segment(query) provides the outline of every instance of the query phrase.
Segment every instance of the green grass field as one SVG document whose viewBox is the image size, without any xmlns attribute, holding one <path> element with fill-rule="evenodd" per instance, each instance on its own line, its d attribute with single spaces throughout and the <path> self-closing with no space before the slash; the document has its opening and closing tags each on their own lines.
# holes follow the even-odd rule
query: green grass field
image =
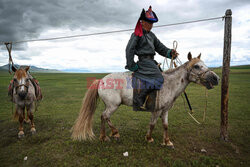
<svg viewBox="0 0 250 167">
<path fill-rule="evenodd" d="M 44 98 L 35 114 L 35 122 L 37 134 L 31 136 L 29 125 L 25 124 L 25 136 L 22 140 L 17 138 L 18 128 L 19 123 L 13 120 L 12 105 L 7 96 L 7 87 L 12 77 L 6 72 L 0 72 L 0 166 L 29 166 L 33 167 L 44 166 L 133 166 L 195 166 L 199 167 L 204 166 L 250 166 L 250 105 L 249 101 L 250 91 L 250 69 L 232 69 L 230 75 L 229 126 L 229 142 L 222 142 L 219 137 L 220 129 L 220 85 L 213 89 L 208 91 L 208 104 L 205 122 L 200 125 L 196 124 L 187 113 L 183 103 L 183 99 L 179 97 L 174 106 L 169 113 L 169 132 L 170 138 L 175 146 L 174 150 L 161 146 L 163 131 L 160 119 L 157 124 L 153 133 L 154 143 L 148 144 L 145 140 L 145 136 L 147 131 L 150 118 L 150 113 L 142 112 L 134 112 L 131 107 L 121 106 L 111 119 L 120 132 L 121 140 L 103 143 L 98 140 L 100 128 L 100 119 L 101 113 L 104 109 L 104 104 L 100 101 L 94 116 L 94 124 L 93 128 L 96 135 L 97 139 L 93 141 L 82 142 L 72 141 L 70 130 L 74 122 L 78 115 L 85 92 L 87 83 L 86 78 L 91 77 L 101 78 L 107 74 L 69 74 L 60 73 L 56 74 L 48 73 L 35 73 L 34 75 L 39 81 L 43 92 Z M 205 88 L 191 83 L 186 90 L 194 110 L 194 115 L 198 120 L 202 122 L 203 114 L 205 103 Z M 125 151 L 129 152 L 127 157 L 122 156 Z M 214 70 L 221 76 L 221 69 Z M 200 152 L 203 148 L 208 152 L 205 153 Z M 27 160 L 23 161 L 25 156 L 27 156 Z M 110 132 L 107 126 L 109 135 Z"/>
</svg>

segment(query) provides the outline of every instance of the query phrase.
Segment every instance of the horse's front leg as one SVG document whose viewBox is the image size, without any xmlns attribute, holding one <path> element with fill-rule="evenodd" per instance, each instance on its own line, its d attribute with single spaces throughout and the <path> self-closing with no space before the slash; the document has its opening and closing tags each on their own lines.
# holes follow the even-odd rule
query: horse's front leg
<svg viewBox="0 0 250 167">
<path fill-rule="evenodd" d="M 163 144 L 161 145 L 165 145 L 171 148 L 174 148 L 174 146 L 172 142 L 170 140 L 168 134 L 168 111 L 165 111 L 162 115 L 162 122 L 164 131 L 163 136 Z"/>
<path fill-rule="evenodd" d="M 36 132 L 34 121 L 33 111 L 34 109 L 34 102 L 29 106 L 27 108 L 27 114 L 30 121 L 31 129 L 32 130 L 30 130 L 32 134 L 35 134 Z"/>
<path fill-rule="evenodd" d="M 16 111 L 18 113 L 19 119 L 19 129 L 18 138 L 20 138 L 24 137 L 23 125 L 24 117 L 25 108 L 23 107 L 18 107 Z"/>
<path fill-rule="evenodd" d="M 159 111 L 155 112 L 150 112 L 152 113 L 150 122 L 149 127 L 149 129 L 147 133 L 145 139 L 146 137 L 146 140 L 150 143 L 154 142 L 154 139 L 152 137 L 152 132 L 154 128 L 158 118 L 160 116 L 161 112 L 162 111 Z"/>
</svg>

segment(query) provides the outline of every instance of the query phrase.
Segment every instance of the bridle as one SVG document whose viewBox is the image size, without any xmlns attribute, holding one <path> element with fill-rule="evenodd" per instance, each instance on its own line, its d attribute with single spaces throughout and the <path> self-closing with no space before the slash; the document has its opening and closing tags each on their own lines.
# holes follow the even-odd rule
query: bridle
<svg viewBox="0 0 250 167">
<path fill-rule="evenodd" d="M 30 79 L 28 77 L 28 82 L 25 83 L 27 84 L 20 84 L 14 87 L 14 88 L 16 91 L 17 94 L 17 89 L 22 86 L 24 86 L 26 88 L 26 92 L 28 92 L 29 85 L 29 81 Z M 13 86 L 16 84 L 12 83 L 15 84 Z"/>
<path fill-rule="evenodd" d="M 25 84 L 21 84 L 15 87 L 18 88 L 22 86 L 26 87 L 28 90 L 29 86 Z"/>
<path fill-rule="evenodd" d="M 194 76 L 196 82 L 199 81 L 206 81 L 204 78 L 204 76 L 206 73 L 212 71 L 208 69 L 206 71 L 202 72 L 201 72 L 197 74 L 193 72 L 193 67 L 192 69 L 188 71 L 188 79 L 190 75 L 191 76 Z"/>
</svg>

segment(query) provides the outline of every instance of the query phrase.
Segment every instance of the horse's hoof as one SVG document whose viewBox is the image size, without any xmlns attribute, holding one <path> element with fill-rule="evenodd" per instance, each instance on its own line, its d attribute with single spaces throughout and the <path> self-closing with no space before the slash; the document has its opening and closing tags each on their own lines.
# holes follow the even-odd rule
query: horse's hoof
<svg viewBox="0 0 250 167">
<path fill-rule="evenodd" d="M 120 140 L 120 136 L 119 133 L 114 134 L 116 135 L 111 135 L 111 136 L 114 140 L 119 141 Z"/>
<path fill-rule="evenodd" d="M 151 137 L 149 138 L 146 136 L 145 138 L 148 143 L 153 143 L 154 141 L 155 140 Z"/>
<path fill-rule="evenodd" d="M 31 130 L 30 130 L 32 134 L 32 135 L 36 134 L 36 129 L 35 128 L 31 128 Z"/>
<path fill-rule="evenodd" d="M 102 136 L 104 137 L 100 137 L 100 141 L 105 142 L 109 142 L 110 140 L 111 139 L 107 136 Z"/>
<path fill-rule="evenodd" d="M 152 137 L 149 141 L 148 139 L 148 143 L 153 143 L 154 141 L 154 139 Z"/>
<path fill-rule="evenodd" d="M 167 143 L 167 145 L 165 142 L 160 145 L 165 146 L 170 149 L 174 149 L 174 146 L 172 142 Z"/>
<path fill-rule="evenodd" d="M 116 141 L 120 141 L 120 137 L 117 137 L 113 136 L 113 139 Z"/>
<path fill-rule="evenodd" d="M 120 140 L 120 138 L 114 138 L 115 141 L 119 142 Z"/>
<path fill-rule="evenodd" d="M 148 139 L 147 140 L 148 143 L 153 143 L 154 141 L 154 139 L 152 138 Z"/>
<path fill-rule="evenodd" d="M 117 136 L 112 136 L 110 137 L 116 141 L 120 141 L 120 135 L 119 137 Z"/>
<path fill-rule="evenodd" d="M 168 148 L 174 150 L 174 148 L 175 150 L 174 145 L 167 145 Z"/>
<path fill-rule="evenodd" d="M 23 138 L 25 136 L 23 131 L 19 131 L 18 136 L 19 139 Z"/>
</svg>

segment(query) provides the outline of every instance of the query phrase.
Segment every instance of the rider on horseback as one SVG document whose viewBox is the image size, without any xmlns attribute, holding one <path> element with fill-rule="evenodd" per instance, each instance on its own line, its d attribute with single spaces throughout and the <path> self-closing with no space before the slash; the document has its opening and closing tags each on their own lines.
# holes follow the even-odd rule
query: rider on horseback
<svg viewBox="0 0 250 167">
<path fill-rule="evenodd" d="M 152 10 L 151 5 L 147 11 L 143 9 L 136 25 L 134 33 L 132 33 L 131 37 L 127 45 L 126 50 L 126 54 L 127 64 L 125 68 L 130 70 L 134 72 L 133 79 L 133 87 L 138 89 L 138 83 L 135 87 L 135 78 L 139 79 L 144 86 L 143 89 L 140 83 L 140 92 L 138 96 L 134 98 L 134 105 L 138 107 L 138 108 L 142 108 L 145 101 L 146 96 L 154 90 L 159 90 L 161 87 L 164 81 L 163 77 L 161 73 L 161 69 L 157 66 L 158 64 L 154 59 L 155 51 L 164 57 L 171 58 L 175 59 L 178 54 L 174 49 L 170 49 L 160 42 L 157 38 L 154 33 L 150 31 L 152 28 L 154 23 L 158 21 L 156 14 Z M 139 60 L 136 64 L 134 61 L 134 55 L 138 56 Z"/>
</svg>

